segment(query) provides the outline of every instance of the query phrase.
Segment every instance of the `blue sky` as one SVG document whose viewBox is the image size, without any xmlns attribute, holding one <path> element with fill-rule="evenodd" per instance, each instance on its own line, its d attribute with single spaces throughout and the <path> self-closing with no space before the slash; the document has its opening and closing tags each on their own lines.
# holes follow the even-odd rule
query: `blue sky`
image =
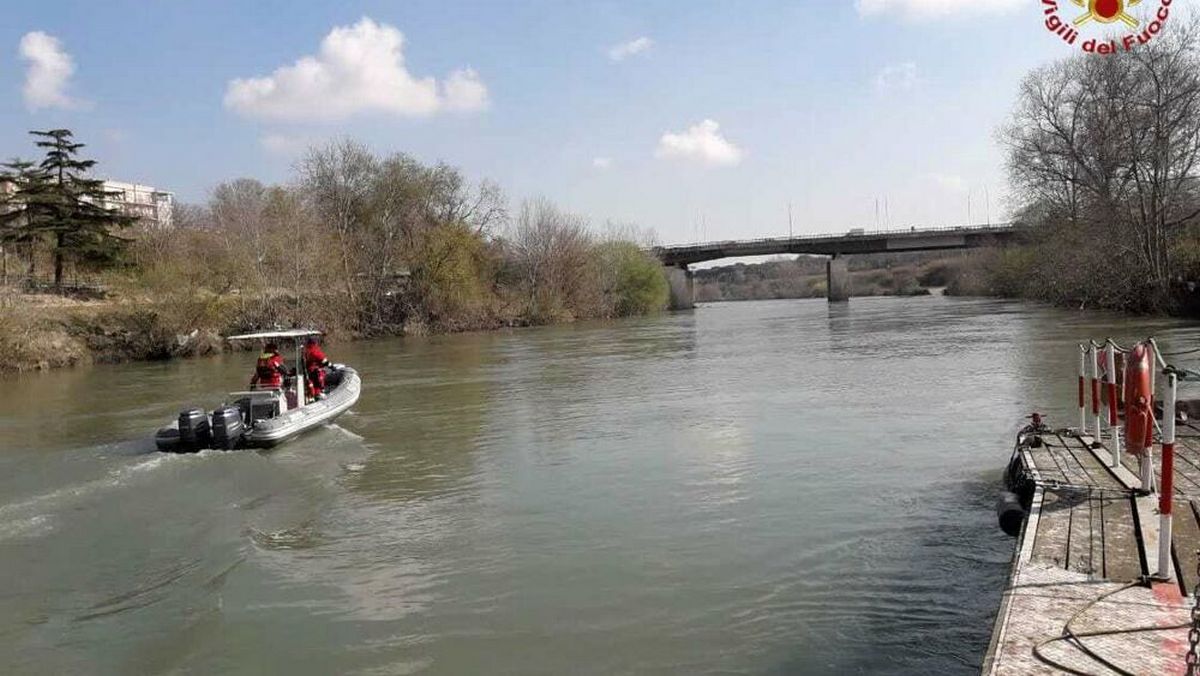
<svg viewBox="0 0 1200 676">
<path fill-rule="evenodd" d="M 0 36 L 0 156 L 33 155 L 25 130 L 67 125 L 87 144 L 103 175 L 174 190 L 182 201 L 200 201 L 217 182 L 243 176 L 283 182 L 305 144 L 348 135 L 381 152 L 402 151 L 459 166 L 468 176 L 498 181 L 513 203 L 540 195 L 602 223 L 609 219 L 655 229 L 663 242 L 786 235 L 788 202 L 792 202 L 795 232 L 829 232 L 859 227 L 957 224 L 966 221 L 969 193 L 974 221 L 983 222 L 988 195 L 992 221 L 1004 217 L 1005 177 L 996 131 L 1009 113 L 1020 78 L 1031 68 L 1072 52 L 1041 27 L 1040 9 L 1034 0 L 837 0 L 821 2 L 426 2 L 327 2 L 320 0 L 233 2 L 10 2 Z M 365 50 L 370 67 L 339 71 L 328 59 Z M 316 76 L 285 71 L 305 56 L 315 58 Z M 322 51 L 322 41 L 340 26 L 342 38 L 332 51 Z M 28 90 L 34 63 L 42 67 L 42 89 Z M 66 56 L 73 67 L 67 77 L 56 58 Z M 33 31 L 47 40 L 21 42 Z"/>
</svg>

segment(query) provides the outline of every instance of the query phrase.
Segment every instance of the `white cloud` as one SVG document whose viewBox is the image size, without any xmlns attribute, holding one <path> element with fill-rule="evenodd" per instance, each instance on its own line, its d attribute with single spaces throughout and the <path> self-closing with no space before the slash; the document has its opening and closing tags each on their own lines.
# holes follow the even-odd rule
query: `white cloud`
<svg viewBox="0 0 1200 676">
<path fill-rule="evenodd" d="M 615 62 L 620 62 L 630 57 L 644 52 L 650 49 L 654 44 L 653 40 L 648 37 L 642 36 L 635 39 L 615 45 L 608 50 L 609 59 Z"/>
<path fill-rule="evenodd" d="M 261 146 L 270 153 L 278 155 L 288 156 L 297 155 L 304 151 L 313 144 L 312 140 L 306 137 L 277 133 L 266 133 L 260 137 L 259 141 Z"/>
<path fill-rule="evenodd" d="M 959 16 L 1003 13 L 1017 9 L 1027 4 L 1031 0 L 856 0 L 855 5 L 860 16 L 894 15 L 913 20 L 927 20 Z"/>
<path fill-rule="evenodd" d="M 592 166 L 597 169 L 606 170 L 613 166 L 613 159 L 606 157 L 597 157 L 592 160 Z"/>
<path fill-rule="evenodd" d="M 918 70 L 916 64 L 911 62 L 886 65 L 875 77 L 875 87 L 878 92 L 899 91 L 907 91 L 912 89 L 919 83 Z"/>
<path fill-rule="evenodd" d="M 23 89 L 23 93 L 26 105 L 32 110 L 49 107 L 66 108 L 74 107 L 79 103 L 65 93 L 71 77 L 75 70 L 73 59 L 63 48 L 61 42 L 56 38 L 41 31 L 33 31 L 24 35 L 19 42 L 19 53 L 22 59 L 29 62 Z"/>
<path fill-rule="evenodd" d="M 719 124 L 711 119 L 706 119 L 681 133 L 666 132 L 661 136 L 655 155 L 660 158 L 674 158 L 698 162 L 711 166 L 736 166 L 743 158 L 744 152 L 725 138 L 719 132 Z"/>
<path fill-rule="evenodd" d="M 304 56 L 291 65 L 279 67 L 270 76 L 232 80 L 228 85 L 224 100 L 225 107 L 247 116 L 285 120 L 336 120 L 362 113 L 380 113 L 409 116 L 427 116 L 443 110 L 472 111 L 483 109 L 487 104 L 487 90 L 477 73 L 469 68 L 455 71 L 440 85 L 433 77 L 416 77 L 407 70 L 403 55 L 404 35 L 396 28 L 365 17 L 355 25 L 334 27 L 323 40 L 316 56 Z"/>
<path fill-rule="evenodd" d="M 485 109 L 488 104 L 488 95 L 486 87 L 475 70 L 468 68 L 452 72 L 443 85 L 445 106 L 448 110 L 461 111 L 473 111 Z"/>
<path fill-rule="evenodd" d="M 966 192 L 968 188 L 967 181 L 962 177 L 957 175 L 936 173 L 930 173 L 925 177 L 931 182 L 939 188 L 945 191 L 959 193 Z"/>
</svg>

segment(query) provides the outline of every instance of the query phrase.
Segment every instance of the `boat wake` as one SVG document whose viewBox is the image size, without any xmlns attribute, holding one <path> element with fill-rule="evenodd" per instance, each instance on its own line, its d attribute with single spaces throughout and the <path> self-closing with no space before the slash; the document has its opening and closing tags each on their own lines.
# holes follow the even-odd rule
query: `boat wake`
<svg viewBox="0 0 1200 676">
<path fill-rule="evenodd" d="M 353 440 L 359 442 L 364 441 L 365 438 L 355 433 L 350 431 L 336 423 L 329 423 L 327 427 L 338 431 Z"/>
<path fill-rule="evenodd" d="M 12 502 L 0 505 L 0 541 L 14 539 L 44 536 L 53 531 L 59 514 L 80 503 L 114 490 L 120 489 L 151 475 L 171 463 L 180 462 L 194 462 L 198 459 L 221 454 L 215 451 L 185 456 L 168 455 L 156 453 L 148 457 L 141 456 L 136 462 L 107 470 L 105 476 L 68 485 Z"/>
</svg>

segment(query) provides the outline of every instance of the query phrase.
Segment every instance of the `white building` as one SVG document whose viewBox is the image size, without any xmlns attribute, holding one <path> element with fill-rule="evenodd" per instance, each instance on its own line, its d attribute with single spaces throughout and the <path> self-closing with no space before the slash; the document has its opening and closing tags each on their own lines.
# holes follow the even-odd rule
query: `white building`
<svg viewBox="0 0 1200 676">
<path fill-rule="evenodd" d="M 137 217 L 143 225 L 161 228 L 169 228 L 173 226 L 174 194 L 145 185 L 109 180 L 103 182 L 103 189 L 112 194 L 103 206 L 118 209 L 127 215 Z"/>
<path fill-rule="evenodd" d="M 174 194 L 145 185 L 111 180 L 104 180 L 103 189 L 112 195 L 102 204 L 107 208 L 120 210 L 124 214 L 138 218 L 140 223 L 145 226 L 163 228 L 173 227 Z M 0 200 L 16 192 L 17 185 L 10 181 L 0 181 Z"/>
</svg>

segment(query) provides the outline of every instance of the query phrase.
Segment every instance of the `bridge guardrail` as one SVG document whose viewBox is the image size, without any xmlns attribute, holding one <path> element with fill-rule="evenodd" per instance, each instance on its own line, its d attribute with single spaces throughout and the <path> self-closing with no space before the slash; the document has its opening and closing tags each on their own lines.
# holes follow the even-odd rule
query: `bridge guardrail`
<svg viewBox="0 0 1200 676">
<path fill-rule="evenodd" d="M 765 244 L 798 241 L 810 241 L 866 238 L 884 236 L 894 236 L 930 234 L 944 234 L 957 232 L 972 233 L 993 231 L 998 232 L 1013 230 L 1017 223 L 964 226 L 945 226 L 930 228 L 899 230 L 850 231 L 842 233 L 812 234 L 808 235 L 804 234 L 788 237 L 776 237 L 741 240 L 723 240 L 690 244 L 668 245 L 653 247 L 653 251 L 685 252 L 732 246 L 751 246 L 757 244 Z"/>
</svg>

